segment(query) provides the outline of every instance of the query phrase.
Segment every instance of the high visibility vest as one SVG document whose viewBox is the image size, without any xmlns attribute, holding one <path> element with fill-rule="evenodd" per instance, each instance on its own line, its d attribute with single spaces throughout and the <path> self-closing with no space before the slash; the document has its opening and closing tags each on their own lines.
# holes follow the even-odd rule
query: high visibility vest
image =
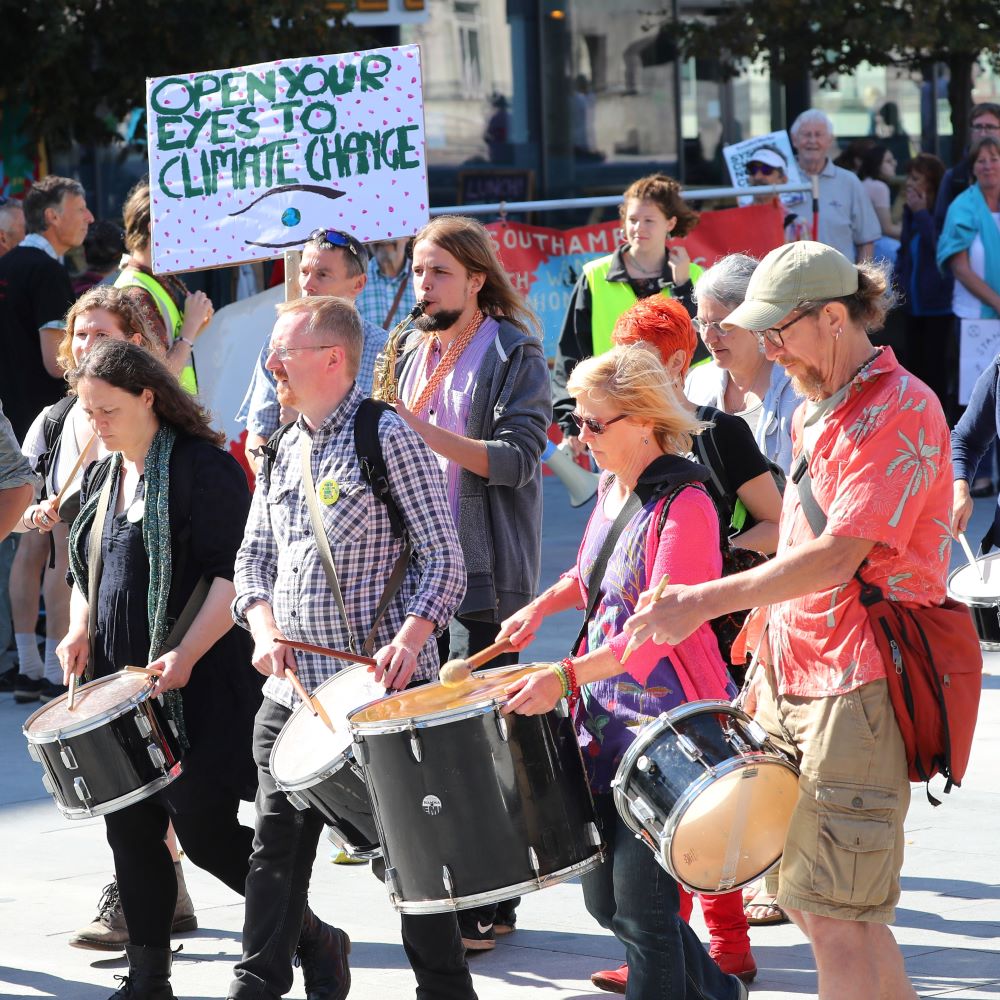
<svg viewBox="0 0 1000 1000">
<path fill-rule="evenodd" d="M 606 277 L 610 267 L 613 255 L 609 255 L 584 264 L 583 271 L 586 276 L 591 298 L 591 326 L 593 355 L 597 356 L 612 348 L 612 333 L 617 319 L 639 300 L 627 281 L 607 281 Z M 696 282 L 704 270 L 692 262 L 690 266 L 690 280 Z M 669 288 L 663 288 L 660 293 L 669 298 L 671 294 Z"/>
<path fill-rule="evenodd" d="M 115 282 L 115 288 L 140 287 L 149 293 L 166 325 L 168 339 L 171 344 L 176 341 L 179 336 L 183 321 L 183 317 L 172 298 L 158 281 L 152 276 L 133 268 L 127 268 L 121 272 Z M 188 393 L 195 395 L 198 391 L 197 379 L 193 359 L 183 368 L 179 376 L 179 382 Z"/>
</svg>

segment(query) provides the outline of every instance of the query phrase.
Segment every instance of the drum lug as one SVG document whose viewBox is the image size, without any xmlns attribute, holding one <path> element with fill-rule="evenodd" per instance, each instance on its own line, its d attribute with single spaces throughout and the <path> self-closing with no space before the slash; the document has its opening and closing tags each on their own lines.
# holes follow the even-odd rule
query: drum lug
<svg viewBox="0 0 1000 1000">
<path fill-rule="evenodd" d="M 498 731 L 500 737 L 504 742 L 508 742 L 508 724 L 506 719 L 498 710 L 495 714 L 495 721 Z"/>
<path fill-rule="evenodd" d="M 143 714 L 138 714 L 134 716 L 134 721 L 141 738 L 147 738 L 151 735 L 153 727 L 150 721 Z"/>
<path fill-rule="evenodd" d="M 78 764 L 74 755 L 70 747 L 66 746 L 60 746 L 60 757 L 65 767 L 69 770 L 78 770 Z"/>
<path fill-rule="evenodd" d="M 529 863 L 532 869 L 536 874 L 536 878 L 539 874 L 540 870 L 540 864 L 538 855 L 533 846 L 529 846 L 528 856 L 529 854 Z"/>
<path fill-rule="evenodd" d="M 423 759 L 423 753 L 421 741 L 419 736 L 415 729 L 411 729 L 410 732 L 409 742 L 411 754 L 417 763 L 421 763 Z"/>
<path fill-rule="evenodd" d="M 702 760 L 703 755 L 699 747 L 688 737 L 682 734 L 677 734 L 677 744 L 682 753 L 692 762 L 698 762 Z"/>
<path fill-rule="evenodd" d="M 164 770 L 166 769 L 166 759 L 161 749 L 154 744 L 147 745 L 147 752 L 154 767 Z"/>
<path fill-rule="evenodd" d="M 400 886 L 397 872 L 394 867 L 386 867 L 384 878 L 387 889 L 393 902 L 399 899 L 400 895 Z"/>
<path fill-rule="evenodd" d="M 175 739 L 179 739 L 179 731 L 177 725 L 173 719 L 168 719 L 168 724 L 171 731 Z"/>
<path fill-rule="evenodd" d="M 308 802 L 300 795 L 294 791 L 286 791 L 285 793 L 286 797 L 296 810 L 300 811 L 304 811 L 309 808 Z"/>
<path fill-rule="evenodd" d="M 362 767 L 366 767 L 369 762 L 369 750 L 363 738 L 355 735 L 354 744 L 354 756 L 356 760 Z"/>
<path fill-rule="evenodd" d="M 452 874 L 447 865 L 442 866 L 442 882 L 446 891 L 450 897 L 454 898 L 454 883 Z"/>
<path fill-rule="evenodd" d="M 653 763 L 647 755 L 641 755 L 636 761 L 636 769 L 644 773 L 651 771 L 654 767 Z"/>
<path fill-rule="evenodd" d="M 55 792 L 51 781 L 47 772 L 43 773 L 41 780 L 43 787 L 49 795 L 55 797 Z"/>
<path fill-rule="evenodd" d="M 592 821 L 587 823 L 586 827 L 588 840 L 592 846 L 598 847 L 602 846 L 602 839 L 601 834 L 596 824 Z"/>
<path fill-rule="evenodd" d="M 635 818 L 643 825 L 650 823 L 655 819 L 655 813 L 649 804 L 641 797 L 629 800 L 629 808 Z"/>
<path fill-rule="evenodd" d="M 768 744 L 769 740 L 768 732 L 755 720 L 750 720 L 746 726 L 747 732 L 752 742 L 759 748 L 763 747 Z"/>
<path fill-rule="evenodd" d="M 41 758 L 36 748 L 35 744 L 29 742 L 27 746 L 28 753 L 31 758 L 37 763 L 41 763 Z"/>
<path fill-rule="evenodd" d="M 725 737 L 727 741 L 738 753 L 745 754 L 750 752 L 750 747 L 735 730 L 731 729 L 726 731 Z"/>
<path fill-rule="evenodd" d="M 77 796 L 85 805 L 91 801 L 92 797 L 88 787 L 83 777 L 76 777 L 73 783 L 74 790 Z"/>
</svg>

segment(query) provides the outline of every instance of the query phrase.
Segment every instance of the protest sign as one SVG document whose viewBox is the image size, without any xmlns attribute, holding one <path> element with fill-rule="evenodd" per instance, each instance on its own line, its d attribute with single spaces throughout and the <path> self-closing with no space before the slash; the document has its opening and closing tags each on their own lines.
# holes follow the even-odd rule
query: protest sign
<svg viewBox="0 0 1000 1000">
<path fill-rule="evenodd" d="M 779 183 L 798 183 L 802 180 L 788 135 L 783 129 L 766 135 L 756 137 L 723 147 L 723 154 L 733 185 L 740 187 L 752 186 L 747 170 L 748 164 L 753 161 L 754 154 L 763 149 L 778 153 L 785 163 L 784 173 L 787 179 Z M 785 205 L 799 205 L 806 200 L 807 194 L 803 192 L 790 192 L 780 196 Z M 752 203 L 752 196 L 740 196 L 738 202 L 740 206 L 746 206 Z"/>
<path fill-rule="evenodd" d="M 287 249 L 301 247 L 315 228 L 341 229 L 366 242 L 411 235 L 428 220 L 428 205 L 419 47 L 408 45 L 336 55 L 280 60 L 241 68 L 148 79 L 147 100 L 154 272 L 168 273 L 277 257 Z"/>
<path fill-rule="evenodd" d="M 962 319 L 960 323 L 959 404 L 963 406 L 968 404 L 975 384 L 982 372 L 988 368 L 1000 351 L 1000 320 L 984 320 Z"/>
<path fill-rule="evenodd" d="M 497 244 L 501 260 L 515 287 L 527 300 L 541 321 L 546 355 L 554 358 L 564 318 L 576 283 L 586 261 L 612 253 L 621 242 L 620 222 L 610 222 L 567 230 L 559 230 L 498 221 L 487 226 Z M 706 268 L 726 253 L 741 252 L 760 257 L 785 241 L 782 226 L 784 211 L 776 201 L 767 204 L 702 213 L 694 230 L 682 240 L 674 241 L 684 246 L 694 262 Z"/>
</svg>

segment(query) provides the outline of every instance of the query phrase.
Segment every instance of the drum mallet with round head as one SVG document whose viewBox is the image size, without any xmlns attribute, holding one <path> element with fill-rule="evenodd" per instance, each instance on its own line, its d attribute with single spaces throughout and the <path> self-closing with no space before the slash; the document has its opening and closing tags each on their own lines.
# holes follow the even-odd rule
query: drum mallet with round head
<svg viewBox="0 0 1000 1000">
<path fill-rule="evenodd" d="M 472 671 L 500 655 L 509 651 L 512 647 L 506 638 L 493 644 L 465 659 L 458 658 L 448 661 L 439 669 L 439 680 L 444 687 L 458 687 L 471 678 Z"/>
</svg>

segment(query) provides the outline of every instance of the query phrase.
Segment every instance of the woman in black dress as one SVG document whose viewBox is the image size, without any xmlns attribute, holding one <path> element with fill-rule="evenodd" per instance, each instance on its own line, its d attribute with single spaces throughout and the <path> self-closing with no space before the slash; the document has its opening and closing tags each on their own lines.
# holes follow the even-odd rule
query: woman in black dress
<svg viewBox="0 0 1000 1000">
<path fill-rule="evenodd" d="M 223 436 L 211 429 L 203 410 L 180 387 L 175 376 L 147 352 L 129 343 L 108 341 L 96 347 L 69 376 L 84 411 L 111 456 L 91 466 L 84 479 L 81 511 L 70 534 L 70 567 L 73 584 L 70 630 L 58 649 L 65 676 L 103 677 L 129 665 L 149 665 L 163 671 L 155 687 L 177 729 L 184 752 L 184 773 L 159 793 L 105 817 L 129 938 L 129 975 L 114 996 L 170 1000 L 170 931 L 177 889 L 173 863 L 163 839 L 170 818 L 190 860 L 242 895 L 252 846 L 252 830 L 238 823 L 239 798 L 253 798 L 257 774 L 251 754 L 252 721 L 260 700 L 260 677 L 250 667 L 250 637 L 234 626 L 228 609 L 233 597 L 233 568 L 250 502 L 247 480 L 236 461 L 218 447 Z M 90 658 L 88 575 L 88 545 L 102 488 L 110 481 L 110 499 L 101 532 L 102 570 L 95 588 L 97 609 L 92 664 Z M 208 584 L 207 596 L 176 649 L 163 648 L 170 628 L 203 578 Z"/>
</svg>

